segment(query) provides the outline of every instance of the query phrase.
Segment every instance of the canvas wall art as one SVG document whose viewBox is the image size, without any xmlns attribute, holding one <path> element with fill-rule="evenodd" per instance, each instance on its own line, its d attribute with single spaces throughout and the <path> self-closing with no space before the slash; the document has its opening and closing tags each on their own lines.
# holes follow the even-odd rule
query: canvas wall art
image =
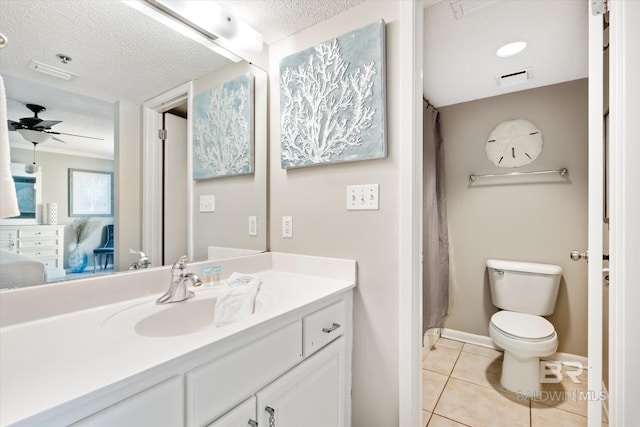
<svg viewBox="0 0 640 427">
<path fill-rule="evenodd" d="M 250 72 L 240 76 L 194 96 L 193 105 L 193 179 L 197 180 L 254 173 L 253 108 L 253 77 Z"/>
<path fill-rule="evenodd" d="M 113 216 L 113 172 L 96 171 L 75 169 L 68 169 L 69 213 L 69 217 L 84 216 Z"/>
<path fill-rule="evenodd" d="M 292 168 L 323 164 L 381 158 L 386 156 L 385 111 L 385 21 L 379 21 L 284 58 L 280 61 L 281 162 L 282 168 Z"/>
</svg>

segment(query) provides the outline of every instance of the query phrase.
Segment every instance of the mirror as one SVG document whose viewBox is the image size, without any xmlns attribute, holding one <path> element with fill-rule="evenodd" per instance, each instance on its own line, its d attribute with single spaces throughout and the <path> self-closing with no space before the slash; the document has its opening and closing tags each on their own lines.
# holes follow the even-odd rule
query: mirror
<svg viewBox="0 0 640 427">
<path fill-rule="evenodd" d="M 204 260 L 211 254 L 214 258 L 232 256 L 238 248 L 255 252 L 266 250 L 267 202 L 266 151 L 267 81 L 266 72 L 231 53 L 224 56 L 173 30 L 119 1 L 47 2 L 27 0 L 18 2 L 4 2 L 0 25 L 8 40 L 7 46 L 0 50 L 0 73 L 4 77 L 7 96 L 7 116 L 11 120 L 34 116 L 25 104 L 37 104 L 48 108 L 38 116 L 46 120 L 61 120 L 52 130 L 62 133 L 100 138 L 92 139 L 68 135 L 57 135 L 66 142 L 47 141 L 34 147 L 16 132 L 10 132 L 11 162 L 30 164 L 35 160 L 42 173 L 42 205 L 57 203 L 57 224 L 66 225 L 78 218 L 69 216 L 68 169 L 114 172 L 114 217 L 95 217 L 100 225 L 82 244 L 89 257 L 85 275 L 93 275 L 93 249 L 105 244 L 108 224 L 115 224 L 115 259 L 107 260 L 108 269 L 103 271 L 105 257 L 100 258 L 97 273 L 127 270 L 137 257 L 129 253 L 129 248 L 145 250 L 144 227 L 149 215 L 162 218 L 165 211 L 144 212 L 147 194 L 143 194 L 144 127 L 142 121 L 145 102 L 184 84 L 191 84 L 192 91 L 176 109 L 156 108 L 156 114 L 180 118 L 188 114 L 193 96 L 239 74 L 250 72 L 254 79 L 254 172 L 250 174 L 197 181 L 192 180 L 187 148 L 180 159 L 168 153 L 165 165 L 183 164 L 184 188 L 170 191 L 186 195 L 185 202 L 177 205 L 169 194 L 163 197 L 187 222 L 187 231 L 168 236 L 175 227 L 172 219 L 167 220 L 165 233 L 175 247 L 179 240 L 194 262 Z M 29 65 L 33 60 L 52 66 L 71 74 L 69 81 L 34 71 Z M 66 226 L 63 237 L 63 267 L 68 270 L 68 255 L 74 247 L 74 236 Z M 200 195 L 215 196 L 215 212 L 200 212 Z M 257 235 L 249 235 L 249 217 L 256 216 Z M 154 197 L 162 197 L 162 186 L 156 181 Z M 5 229 L 15 224 L 10 220 L 1 220 L 0 227 Z M 70 57 L 66 64 L 57 58 L 57 53 Z M 176 181 L 174 172 L 169 172 L 167 182 Z M 184 141 L 190 132 L 183 123 Z M 160 265 L 161 254 L 153 264 Z M 168 255 L 166 263 L 175 262 Z M 66 279 L 78 277 L 67 273 Z"/>
</svg>

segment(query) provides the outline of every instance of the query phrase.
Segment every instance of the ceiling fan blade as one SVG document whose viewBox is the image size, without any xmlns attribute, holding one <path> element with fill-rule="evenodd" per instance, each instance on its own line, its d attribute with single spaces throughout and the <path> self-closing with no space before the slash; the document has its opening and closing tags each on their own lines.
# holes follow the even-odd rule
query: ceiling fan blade
<svg viewBox="0 0 640 427">
<path fill-rule="evenodd" d="M 43 120 L 37 124 L 34 128 L 39 129 L 49 129 L 53 126 L 57 124 L 62 122 L 63 121 L 51 120 Z"/>
<path fill-rule="evenodd" d="M 67 144 L 67 142 L 61 139 L 54 136 L 52 136 L 52 139 L 59 142 Z"/>
<path fill-rule="evenodd" d="M 7 120 L 8 124 L 9 131 L 16 131 L 16 130 L 24 128 L 25 127 L 18 122 L 16 122 L 11 120 Z"/>
<path fill-rule="evenodd" d="M 59 132 L 47 130 L 43 130 L 44 133 L 59 135 L 65 135 L 79 137 L 97 140 L 104 140 L 104 138 L 102 138 L 87 136 L 74 134 Z"/>
</svg>

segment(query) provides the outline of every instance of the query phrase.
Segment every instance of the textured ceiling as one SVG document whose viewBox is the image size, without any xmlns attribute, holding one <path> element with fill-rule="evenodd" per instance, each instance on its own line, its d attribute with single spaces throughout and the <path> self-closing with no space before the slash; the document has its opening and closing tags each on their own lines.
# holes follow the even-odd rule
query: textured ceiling
<svg viewBox="0 0 640 427">
<path fill-rule="evenodd" d="M 234 15 L 240 18 L 262 34 L 266 43 L 270 44 L 343 12 L 366 0 L 218 0 L 217 3 Z"/>
<path fill-rule="evenodd" d="M 0 74 L 110 103 L 121 100 L 139 103 L 180 84 L 211 72 L 229 63 L 229 61 L 116 0 L 0 0 L 0 28 L 9 39 L 9 45 L 0 51 Z M 587 3 L 583 0 L 473 0 L 490 3 L 487 8 L 458 20 L 454 18 L 449 0 L 425 0 L 424 93 L 437 107 L 585 77 L 587 73 Z M 263 34 L 266 43 L 272 43 L 351 8 L 366 0 L 220 0 L 221 5 Z M 63 94 L 41 88 L 30 91 L 19 85 L 7 84 L 7 94 L 12 100 L 8 117 L 13 120 L 31 115 L 20 103 L 40 103 L 48 108 L 43 118 L 64 121 L 55 128 L 64 132 L 101 136 L 104 132 L 98 128 L 82 130 L 91 119 L 74 120 L 73 114 L 66 120 L 62 109 L 74 103 Z M 27 65 L 33 59 L 80 74 L 78 79 L 68 82 L 28 70 Z M 519 70 L 524 67 L 533 67 L 534 79 L 522 85 L 501 89 L 496 86 L 495 76 Z M 501 43 L 523 38 L 529 42 L 529 49 L 513 58 L 498 58 L 493 53 Z M 63 52 L 74 59 L 64 66 L 54 56 Z M 99 104 L 93 103 L 84 107 L 84 111 L 100 110 Z M 97 147 L 83 142 L 78 149 Z M 66 148 L 74 150 L 75 142 L 70 140 Z M 12 140 L 20 138 L 11 132 Z"/>
<path fill-rule="evenodd" d="M 424 96 L 436 106 L 443 106 L 587 77 L 588 71 L 588 2 L 581 0 L 473 0 L 474 4 L 485 3 L 488 7 L 456 20 L 452 11 L 451 1 L 446 0 L 429 4 L 425 9 L 424 56 Z M 527 67 L 533 67 L 533 79 L 523 84 L 499 89 L 494 77 L 515 72 Z M 496 49 L 505 43 L 524 39 L 529 45 L 524 52 L 509 58 L 500 58 L 495 55 Z"/>
</svg>

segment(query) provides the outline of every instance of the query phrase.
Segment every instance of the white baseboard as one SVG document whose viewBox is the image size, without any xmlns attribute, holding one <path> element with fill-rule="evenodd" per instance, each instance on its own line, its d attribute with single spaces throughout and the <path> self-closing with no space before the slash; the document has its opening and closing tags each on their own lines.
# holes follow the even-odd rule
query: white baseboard
<svg viewBox="0 0 640 427">
<path fill-rule="evenodd" d="M 446 328 L 442 328 L 442 337 L 471 344 L 477 345 L 479 346 L 497 350 L 501 350 L 494 345 L 490 337 L 460 331 Z"/>
<path fill-rule="evenodd" d="M 494 345 L 494 344 L 489 336 L 478 335 L 451 329 L 443 328 L 441 333 L 441 337 L 489 348 L 497 350 L 502 350 Z M 550 360 L 562 362 L 580 362 L 584 367 L 588 366 L 588 361 L 587 357 L 567 353 L 557 352 L 548 357 L 544 358 L 544 360 Z"/>
</svg>

